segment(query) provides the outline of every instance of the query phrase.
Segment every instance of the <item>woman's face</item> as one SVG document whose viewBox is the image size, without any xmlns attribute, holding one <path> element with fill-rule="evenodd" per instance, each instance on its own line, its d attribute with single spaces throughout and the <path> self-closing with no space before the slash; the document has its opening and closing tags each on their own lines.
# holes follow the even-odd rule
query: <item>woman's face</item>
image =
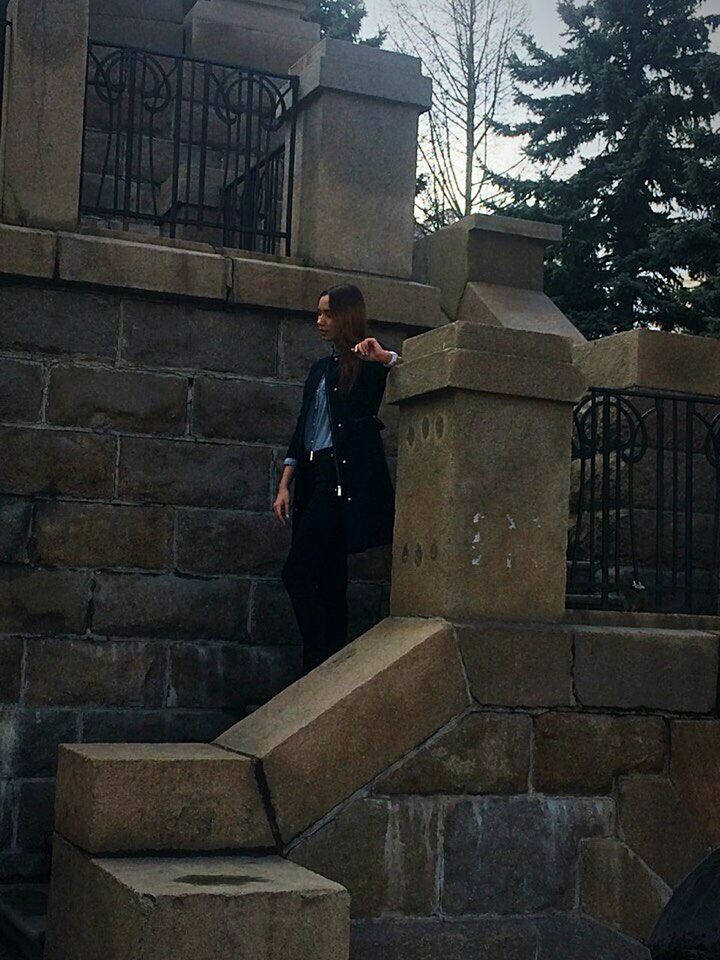
<svg viewBox="0 0 720 960">
<path fill-rule="evenodd" d="M 317 326 L 322 338 L 325 342 L 334 342 L 338 331 L 337 322 L 331 312 L 329 295 L 325 295 L 319 299 L 318 303 Z"/>
</svg>

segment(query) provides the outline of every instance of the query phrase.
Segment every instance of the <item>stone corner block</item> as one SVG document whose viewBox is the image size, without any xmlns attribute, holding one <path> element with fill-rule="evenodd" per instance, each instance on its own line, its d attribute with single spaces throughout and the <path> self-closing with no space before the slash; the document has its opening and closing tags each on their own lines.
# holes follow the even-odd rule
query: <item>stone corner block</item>
<svg viewBox="0 0 720 960">
<path fill-rule="evenodd" d="M 50 231 L 4 224 L 0 224 L 0 273 L 50 279 L 54 276 L 57 242 L 56 234 Z"/>
<path fill-rule="evenodd" d="M 92 858 L 57 836 L 54 844 L 50 910 L 45 953 L 47 960 L 106 960 L 119 957 L 141 960 L 161 960 L 165 958 L 230 957 L 247 960 L 346 960 L 349 948 L 349 895 L 341 886 L 280 857 L 216 857 L 104 859 Z"/>
<path fill-rule="evenodd" d="M 387 618 L 228 731 L 215 741 L 228 749 L 258 758 L 262 763 L 282 840 L 289 841 L 465 709 L 470 702 L 452 625 L 439 619 Z"/>
<path fill-rule="evenodd" d="M 252 849 L 276 847 L 256 778 L 253 760 L 206 744 L 101 744 L 85 745 L 64 745 L 60 747 L 55 810 L 55 830 L 73 843 L 92 854 L 142 851 Z"/>
</svg>

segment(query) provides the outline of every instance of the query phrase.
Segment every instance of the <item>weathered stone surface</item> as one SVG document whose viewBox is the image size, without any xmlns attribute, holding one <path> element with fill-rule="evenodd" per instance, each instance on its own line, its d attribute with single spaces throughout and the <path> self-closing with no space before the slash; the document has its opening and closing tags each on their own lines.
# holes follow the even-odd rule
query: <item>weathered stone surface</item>
<svg viewBox="0 0 720 960">
<path fill-rule="evenodd" d="M 235 309 L 223 311 L 197 308 L 189 305 L 162 303 L 125 299 L 122 303 L 123 327 L 121 350 L 124 360 L 138 365 L 236 373 L 249 376 L 272 376 L 276 374 L 277 334 L 278 322 L 274 314 Z"/>
<path fill-rule="evenodd" d="M 438 807 L 432 800 L 391 802 L 377 799 L 361 799 L 351 803 L 318 831 L 300 841 L 287 853 L 291 860 L 339 883 L 347 889 L 351 898 L 351 917 L 368 917 L 390 912 L 416 916 L 432 913 L 434 909 L 438 850 Z"/>
<path fill-rule="evenodd" d="M 22 782 L 18 785 L 18 805 L 17 848 L 30 852 L 47 851 L 49 847 L 53 828 L 54 780 L 31 780 Z"/>
<path fill-rule="evenodd" d="M 459 643 L 468 674 L 472 695 L 479 703 L 506 706 L 566 706 L 572 704 L 572 636 L 567 629 L 559 625 L 546 625 L 519 624 L 482 624 L 458 626 Z"/>
<path fill-rule="evenodd" d="M 87 743 L 160 743 L 181 742 L 206 743 L 218 736 L 238 719 L 238 712 L 217 710 L 157 709 L 117 709 L 91 709 L 82 711 L 82 721 L 83 741 Z"/>
<path fill-rule="evenodd" d="M 10 567 L 4 569 L 0 584 L 0 632 L 43 633 L 84 633 L 86 612 L 90 593 L 90 578 L 88 574 L 67 570 L 51 570 Z"/>
<path fill-rule="evenodd" d="M 206 574 L 230 573 L 234 574 L 279 575 L 290 546 L 290 529 L 281 527 L 269 510 L 265 514 L 214 510 L 181 510 L 177 510 L 177 555 L 178 569 L 184 572 Z"/>
<path fill-rule="evenodd" d="M 671 761 L 670 774 L 677 792 L 714 847 L 720 845 L 720 815 L 717 800 L 720 789 L 720 722 L 713 720 L 704 722 L 690 721 L 672 721 L 671 726 Z"/>
<path fill-rule="evenodd" d="M 0 286 L 0 345 L 3 349 L 52 355 L 76 355 L 102 359 L 113 359 L 117 351 L 119 309 L 117 299 L 89 293 L 5 283 Z"/>
<path fill-rule="evenodd" d="M 126 44 L 167 54 L 183 55 L 183 29 L 181 24 L 158 19 L 137 18 L 129 16 L 119 17 L 93 13 L 90 18 L 90 33 L 93 38 L 112 45 L 119 44 Z"/>
<path fill-rule="evenodd" d="M 268 449 L 250 446 L 134 438 L 122 438 L 119 481 L 120 497 L 136 501 L 172 503 L 220 508 L 269 509 L 271 504 L 269 491 L 270 453 Z"/>
<path fill-rule="evenodd" d="M 607 924 L 638 940 L 647 940 L 660 913 L 672 894 L 672 890 L 658 877 L 624 844 L 614 839 L 605 838 L 582 841 L 580 859 L 580 905 L 585 912 L 597 920 Z"/>
<path fill-rule="evenodd" d="M 172 513 L 168 508 L 44 501 L 37 504 L 33 535 L 33 553 L 41 563 L 56 566 L 64 566 L 102 568 L 107 567 L 136 567 L 152 569 L 166 569 L 172 565 L 172 547 L 173 523 Z"/>
<path fill-rule="evenodd" d="M 645 946 L 601 924 L 596 923 L 573 912 L 572 914 L 557 914 L 534 918 L 533 922 L 538 934 L 537 960 L 651 960 L 650 953 Z"/>
<path fill-rule="evenodd" d="M 303 382 L 312 364 L 327 354 L 327 349 L 318 332 L 315 316 L 286 317 L 281 321 L 279 329 L 278 360 L 278 373 L 281 378 Z M 312 306 L 314 310 L 317 306 L 317 301 Z M 321 288 L 317 289 L 318 296 Z"/>
<path fill-rule="evenodd" d="M 445 817 L 444 840 L 444 885 L 442 897 L 442 911 L 449 915 L 493 913 L 511 914 L 552 909 L 571 909 L 574 905 L 579 840 L 587 837 L 609 835 L 613 825 L 613 803 L 608 799 L 592 799 L 513 797 L 463 800 L 449 804 Z"/>
<path fill-rule="evenodd" d="M 70 426 L 80 426 L 98 429 L 171 434 L 184 434 L 186 425 L 187 381 L 177 377 L 161 377 L 128 371 L 59 366 L 52 369 L 50 380 L 48 418 L 50 422 Z"/>
<path fill-rule="evenodd" d="M 523 715 L 472 713 L 433 739 L 377 780 L 373 791 L 377 794 L 514 794 L 527 792 L 530 761 L 531 719 Z"/>
<path fill-rule="evenodd" d="M 265 442 L 289 442 L 300 410 L 302 392 L 300 387 L 281 383 L 200 378 L 195 383 L 193 401 L 193 432 L 203 436 Z"/>
<path fill-rule="evenodd" d="M 262 644 L 301 644 L 302 639 L 289 596 L 281 581 L 262 580 L 255 583 L 253 588 L 251 604 L 250 634 L 253 643 Z"/>
<path fill-rule="evenodd" d="M 56 788 L 55 821 L 57 832 L 90 853 L 175 850 L 180 851 L 275 847 L 251 760 L 211 746 L 196 744 L 96 744 L 61 747 Z"/>
<path fill-rule="evenodd" d="M 130 957 L 157 960 L 167 956 L 170 943 L 174 960 L 229 957 L 243 960 L 343 960 L 347 957 L 349 936 L 348 895 L 341 887 L 279 857 L 213 857 L 105 859 L 92 859 L 56 836 L 53 853 L 53 871 L 46 953 L 55 960 L 126 960 Z M 97 936 L 98 927 L 103 931 L 102 939 Z"/>
<path fill-rule="evenodd" d="M 23 641 L 21 637 L 3 636 L 0 639 L 0 702 L 9 703 L 15 703 L 19 699 L 21 686 L 21 674 L 23 654 Z"/>
<path fill-rule="evenodd" d="M 548 713 L 535 718 L 535 734 L 533 758 L 533 785 L 537 791 L 550 794 L 585 794 L 590 796 L 611 793 L 616 775 L 634 772 L 663 772 L 667 750 L 667 735 L 664 723 L 660 718 L 640 717 L 619 717 L 570 713 Z"/>
<path fill-rule="evenodd" d="M 718 636 L 699 632 L 605 627 L 601 629 L 578 627 L 576 631 L 575 684 L 579 700 L 585 706 L 662 709 L 698 713 L 710 712 L 715 705 L 718 663 Z"/>
<path fill-rule="evenodd" d="M 0 562 L 7 563 L 21 563 L 27 560 L 27 542 L 29 534 L 32 506 L 30 501 L 26 500 L 0 496 Z"/>
<path fill-rule="evenodd" d="M 170 294 L 220 300 L 226 300 L 227 262 L 222 256 L 178 248 L 78 234 L 59 234 L 58 270 L 60 279 L 122 288 L 126 287 Z"/>
<path fill-rule="evenodd" d="M 439 620 L 388 619 L 349 645 L 223 735 L 216 741 L 225 747 L 261 759 L 270 789 L 281 835 L 286 842 L 329 812 L 332 808 L 462 711 L 468 702 L 463 673 L 451 626 Z"/>
<path fill-rule="evenodd" d="M 20 227 L 2 223 L 0 227 L 0 273 L 13 274 L 29 277 L 52 278 L 54 272 L 56 240 L 56 233 L 37 229 Z"/>
<path fill-rule="evenodd" d="M 106 707 L 117 706 L 161 706 L 164 690 L 165 651 L 160 644 L 144 641 L 101 642 L 89 639 L 79 640 L 48 638 L 28 641 L 25 702 L 31 706 L 61 706 L 94 705 Z"/>
<path fill-rule="evenodd" d="M 418 960 L 436 960 L 440 957 L 450 960 L 526 960 L 537 957 L 537 935 L 532 922 L 524 919 L 482 918 L 468 920 L 387 918 L 379 920 L 354 920 L 351 931 L 351 960 Z"/>
<path fill-rule="evenodd" d="M 73 742 L 77 739 L 77 715 L 71 710 L 35 710 L 18 707 L 0 709 L 0 777 L 17 778 L 49 778 L 56 774 L 58 744 Z"/>
<path fill-rule="evenodd" d="M 703 858 L 709 851 L 708 839 L 701 831 L 697 823 L 681 800 L 672 784 L 664 778 L 652 776 L 620 778 L 618 796 L 619 822 L 625 842 L 650 868 L 672 886 L 684 878 Z"/>
<path fill-rule="evenodd" d="M 25 428 L 0 428 L 0 447 L 3 453 L 0 463 L 0 491 L 19 494 L 41 493 L 83 497 L 110 497 L 112 493 L 116 443 L 113 438 L 87 434 Z"/>
<path fill-rule="evenodd" d="M 0 420 L 7 421 L 32 422 L 39 420 L 42 396 L 42 368 L 37 364 L 9 359 L 0 359 Z"/>
<path fill-rule="evenodd" d="M 195 580 L 173 576 L 147 576 L 140 574 L 105 574 L 99 576 L 94 597 L 93 631 L 103 635 L 145 637 L 242 639 L 246 636 L 248 587 L 247 581 L 225 579 Z"/>
</svg>

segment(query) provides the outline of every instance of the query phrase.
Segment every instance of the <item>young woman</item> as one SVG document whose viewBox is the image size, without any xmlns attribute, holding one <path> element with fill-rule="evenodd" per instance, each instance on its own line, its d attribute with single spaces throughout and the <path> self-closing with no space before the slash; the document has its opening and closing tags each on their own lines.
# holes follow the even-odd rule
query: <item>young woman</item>
<svg viewBox="0 0 720 960">
<path fill-rule="evenodd" d="M 368 337 L 365 304 L 362 293 L 355 285 L 337 285 L 319 294 L 317 327 L 323 341 L 332 345 L 332 353 L 313 364 L 306 379 L 300 413 L 287 453 L 272 512 L 284 526 L 290 515 L 290 486 L 294 483 L 292 502 L 292 546 L 281 574 L 300 628 L 304 652 L 303 673 L 310 671 L 347 643 L 347 555 L 391 543 L 394 523 L 394 493 L 380 431 L 385 428 L 378 416 L 389 370 L 399 359 L 397 352 L 385 350 L 375 338 Z"/>
</svg>

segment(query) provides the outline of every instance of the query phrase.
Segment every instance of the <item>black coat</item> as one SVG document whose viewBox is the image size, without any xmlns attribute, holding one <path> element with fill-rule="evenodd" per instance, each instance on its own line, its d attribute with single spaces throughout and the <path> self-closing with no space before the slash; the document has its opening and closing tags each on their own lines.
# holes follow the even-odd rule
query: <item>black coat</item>
<svg viewBox="0 0 720 960">
<path fill-rule="evenodd" d="M 382 401 L 389 369 L 379 362 L 363 360 L 356 382 L 349 394 L 343 395 L 339 387 L 339 363 L 336 357 L 329 356 L 313 363 L 305 383 L 301 410 L 286 456 L 296 460 L 292 514 L 294 532 L 312 491 L 309 469 L 309 455 L 304 446 L 305 423 L 321 378 L 325 373 L 329 416 L 333 435 L 334 457 L 341 503 L 347 553 L 356 553 L 392 542 L 395 497 L 380 431 L 385 427 L 377 415 Z"/>
</svg>

